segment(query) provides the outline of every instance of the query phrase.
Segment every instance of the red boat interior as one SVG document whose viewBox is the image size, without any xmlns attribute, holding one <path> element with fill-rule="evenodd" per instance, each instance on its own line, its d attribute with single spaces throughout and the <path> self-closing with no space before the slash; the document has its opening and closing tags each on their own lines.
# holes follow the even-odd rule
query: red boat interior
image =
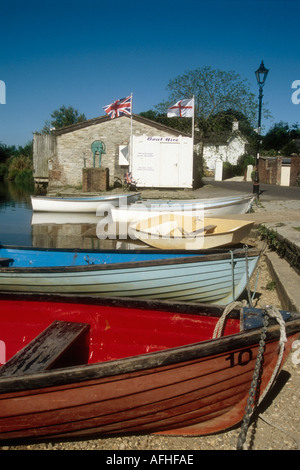
<svg viewBox="0 0 300 470">
<path fill-rule="evenodd" d="M 4 364 L 20 350 L 56 320 L 85 323 L 90 324 L 90 330 L 85 340 L 85 348 L 88 348 L 88 360 L 86 357 L 83 362 L 95 363 L 148 353 L 212 339 L 213 332 L 218 318 L 210 316 L 201 317 L 201 315 L 171 313 L 161 311 L 126 308 L 80 304 L 21 301 L 1 300 L 0 305 L 0 364 Z M 240 331 L 240 320 L 227 319 L 223 335 L 230 335 Z M 201 310 L 199 306 L 199 314 L 201 314 Z"/>
</svg>

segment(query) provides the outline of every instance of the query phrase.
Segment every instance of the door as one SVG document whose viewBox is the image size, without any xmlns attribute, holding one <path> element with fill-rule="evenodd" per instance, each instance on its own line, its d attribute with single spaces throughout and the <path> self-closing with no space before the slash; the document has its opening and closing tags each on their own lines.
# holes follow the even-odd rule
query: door
<svg viewBox="0 0 300 470">
<path fill-rule="evenodd" d="M 177 143 L 172 144 L 169 142 L 165 143 L 161 143 L 160 146 L 160 187 L 178 187 L 179 179 L 179 151 L 180 145 Z"/>
<path fill-rule="evenodd" d="M 283 186 L 289 186 L 290 184 L 290 166 L 282 166 L 281 169 L 281 178 L 280 185 Z"/>
</svg>

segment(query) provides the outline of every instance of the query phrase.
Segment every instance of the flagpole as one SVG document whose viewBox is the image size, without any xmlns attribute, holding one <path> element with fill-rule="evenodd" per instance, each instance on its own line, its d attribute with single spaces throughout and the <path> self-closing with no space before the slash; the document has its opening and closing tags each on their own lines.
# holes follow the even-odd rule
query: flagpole
<svg viewBox="0 0 300 470">
<path fill-rule="evenodd" d="M 195 115 L 195 98 L 193 94 L 193 106 L 192 123 L 192 160 L 194 157 L 194 131 Z"/>
<path fill-rule="evenodd" d="M 129 170 L 132 171 L 132 160 L 133 150 L 132 152 L 133 144 L 133 121 L 132 117 L 133 99 L 133 94 L 131 91 L 131 122 L 130 139 L 130 154 L 129 159 L 130 157 L 129 166 Z"/>
<path fill-rule="evenodd" d="M 194 131 L 195 115 L 195 99 L 193 94 L 193 108 L 192 123 L 192 133 L 193 145 L 194 143 Z"/>
</svg>

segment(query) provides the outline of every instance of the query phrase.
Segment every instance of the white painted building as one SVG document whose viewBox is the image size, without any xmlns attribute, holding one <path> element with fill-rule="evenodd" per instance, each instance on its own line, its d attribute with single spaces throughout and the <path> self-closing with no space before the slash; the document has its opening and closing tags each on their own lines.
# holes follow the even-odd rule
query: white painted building
<svg viewBox="0 0 300 470">
<path fill-rule="evenodd" d="M 209 170 L 215 170 L 217 161 L 228 162 L 232 164 L 232 165 L 236 165 L 239 157 L 245 153 L 246 153 L 246 147 L 248 143 L 245 137 L 244 138 L 238 128 L 238 122 L 234 120 L 231 135 L 227 136 L 226 138 L 220 139 L 214 142 L 205 142 L 203 148 L 203 157 L 206 165 Z"/>
</svg>

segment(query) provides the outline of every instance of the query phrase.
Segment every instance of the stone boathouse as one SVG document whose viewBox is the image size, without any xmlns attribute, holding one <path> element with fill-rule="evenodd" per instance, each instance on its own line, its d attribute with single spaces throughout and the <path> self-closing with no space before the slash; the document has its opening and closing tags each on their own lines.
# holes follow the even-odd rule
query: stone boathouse
<svg viewBox="0 0 300 470">
<path fill-rule="evenodd" d="M 124 172 L 131 171 L 130 164 L 130 140 L 133 135 L 133 140 L 143 136 L 153 139 L 182 144 L 189 144 L 189 162 L 184 160 L 184 168 L 188 165 L 192 168 L 191 181 L 186 182 L 186 187 L 191 187 L 198 178 L 194 168 L 192 142 L 190 137 L 172 128 L 137 115 L 131 117 L 123 116 L 112 119 L 108 116 L 99 117 L 58 129 L 47 135 L 34 134 L 34 141 L 33 160 L 34 166 L 34 178 L 36 187 L 42 186 L 52 188 L 57 188 L 65 186 L 79 187 L 83 186 L 83 175 L 85 169 L 96 168 L 105 170 L 105 176 L 108 185 L 112 187 L 117 179 L 124 180 Z M 179 175 L 184 170 L 174 161 L 174 167 Z M 168 170 L 169 160 L 165 160 L 164 167 Z"/>
</svg>

